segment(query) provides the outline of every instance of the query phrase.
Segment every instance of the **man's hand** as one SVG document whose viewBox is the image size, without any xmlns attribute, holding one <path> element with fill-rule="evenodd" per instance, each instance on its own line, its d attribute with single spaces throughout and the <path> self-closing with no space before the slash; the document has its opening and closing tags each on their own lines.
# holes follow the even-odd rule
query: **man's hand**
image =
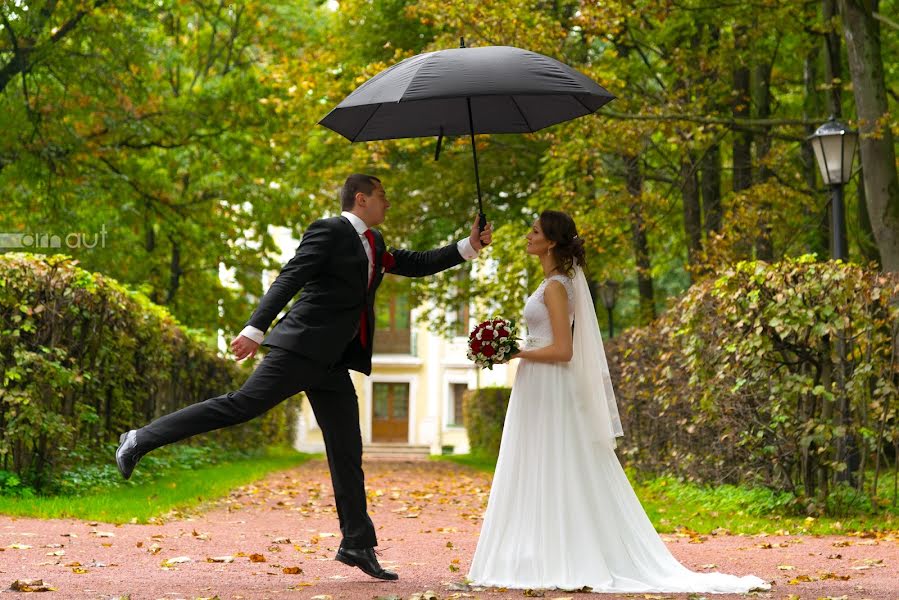
<svg viewBox="0 0 899 600">
<path fill-rule="evenodd" d="M 256 353 L 260 345 L 256 342 L 242 335 L 239 335 L 231 341 L 230 347 L 235 356 L 235 359 L 239 361 L 249 357 L 253 357 Z"/>
<path fill-rule="evenodd" d="M 483 232 L 479 232 L 479 215 L 476 214 L 471 230 L 471 234 L 469 240 L 473 249 L 476 251 L 480 251 L 485 246 L 490 244 L 492 240 L 492 223 L 488 222 Z"/>
</svg>

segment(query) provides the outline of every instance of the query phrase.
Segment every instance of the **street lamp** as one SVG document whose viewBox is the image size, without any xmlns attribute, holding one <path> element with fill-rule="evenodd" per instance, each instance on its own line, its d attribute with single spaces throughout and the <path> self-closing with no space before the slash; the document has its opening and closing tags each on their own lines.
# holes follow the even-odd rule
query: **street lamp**
<svg viewBox="0 0 899 600">
<path fill-rule="evenodd" d="M 614 337 L 613 314 L 613 309 L 616 303 L 619 283 L 613 280 L 609 279 L 599 285 L 599 294 L 603 304 L 607 310 L 609 326 L 609 338 Z"/>
<path fill-rule="evenodd" d="M 848 256 L 848 247 L 846 238 L 845 211 L 843 196 L 843 185 L 851 179 L 853 161 L 858 138 L 857 131 L 850 130 L 846 124 L 832 117 L 822 125 L 808 138 L 813 148 L 824 183 L 831 188 L 831 197 L 832 231 L 831 250 L 832 258 L 846 260 Z"/>
<path fill-rule="evenodd" d="M 831 188 L 832 198 L 831 208 L 832 218 L 832 230 L 831 253 L 833 259 L 847 260 L 848 255 L 845 222 L 845 212 L 843 196 L 843 185 L 848 182 L 852 174 L 852 165 L 858 138 L 858 132 L 849 130 L 848 126 L 832 117 L 827 122 L 819 127 L 809 139 L 812 145 L 824 183 Z M 845 332 L 841 332 L 837 335 L 836 346 L 839 359 L 837 375 L 839 391 L 841 419 L 846 431 L 838 442 L 837 452 L 838 460 L 846 465 L 846 469 L 838 474 L 838 481 L 853 483 L 859 467 L 859 456 L 854 436 L 850 432 L 851 419 L 849 398 L 846 392 L 846 359 L 847 353 Z"/>
</svg>

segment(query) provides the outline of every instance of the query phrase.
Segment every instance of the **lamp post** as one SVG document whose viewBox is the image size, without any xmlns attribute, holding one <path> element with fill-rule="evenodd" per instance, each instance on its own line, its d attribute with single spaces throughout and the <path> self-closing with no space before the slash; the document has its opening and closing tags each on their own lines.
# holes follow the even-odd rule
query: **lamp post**
<svg viewBox="0 0 899 600">
<path fill-rule="evenodd" d="M 617 295 L 619 283 L 613 280 L 609 279 L 599 284 L 599 294 L 608 314 L 609 332 L 609 338 L 614 337 L 613 310 L 617 300 Z"/>
<path fill-rule="evenodd" d="M 846 260 L 848 256 L 848 247 L 846 238 L 845 209 L 843 197 L 843 186 L 851 179 L 853 161 L 858 137 L 857 131 L 850 130 L 846 124 L 832 117 L 821 126 L 808 138 L 813 148 L 823 181 L 831 190 L 831 230 L 831 254 L 834 259 Z"/>
<path fill-rule="evenodd" d="M 809 139 L 814 150 L 823 181 L 831 190 L 831 255 L 833 259 L 846 260 L 848 256 L 848 247 L 846 238 L 845 209 L 843 195 L 843 187 L 851 178 L 853 161 L 858 138 L 858 133 L 849 129 L 847 125 L 832 116 L 829 120 L 818 128 Z M 838 441 L 837 458 L 846 465 L 846 469 L 837 474 L 837 480 L 854 484 L 855 474 L 859 467 L 859 457 L 854 437 L 849 431 L 851 420 L 849 398 L 846 392 L 846 346 L 845 331 L 837 334 L 836 347 L 839 360 L 837 374 L 839 390 L 841 421 L 845 429 L 843 437 Z"/>
</svg>

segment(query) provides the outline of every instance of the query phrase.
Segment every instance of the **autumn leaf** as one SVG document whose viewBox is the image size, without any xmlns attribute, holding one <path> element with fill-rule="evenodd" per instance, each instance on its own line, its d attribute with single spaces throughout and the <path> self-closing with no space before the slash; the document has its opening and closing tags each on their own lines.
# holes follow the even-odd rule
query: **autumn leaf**
<svg viewBox="0 0 899 600">
<path fill-rule="evenodd" d="M 44 583 L 42 579 L 24 579 L 20 580 L 15 580 L 11 585 L 9 589 L 13 591 L 22 592 L 42 592 L 55 591 L 56 589 L 49 585 Z"/>
<path fill-rule="evenodd" d="M 171 558 L 165 560 L 161 563 L 163 567 L 171 567 L 175 565 L 184 563 L 191 562 L 191 558 L 187 556 L 180 556 Z"/>
<path fill-rule="evenodd" d="M 290 567 L 283 567 L 282 572 L 285 574 L 301 574 L 303 571 L 300 567 L 294 566 Z"/>
<path fill-rule="evenodd" d="M 230 563 L 234 562 L 234 556 L 219 556 L 217 557 L 207 557 L 206 561 L 213 563 Z"/>
<path fill-rule="evenodd" d="M 262 563 L 266 562 L 266 557 L 262 554 L 257 553 L 253 553 L 249 555 L 249 557 L 250 561 L 254 563 Z"/>
</svg>

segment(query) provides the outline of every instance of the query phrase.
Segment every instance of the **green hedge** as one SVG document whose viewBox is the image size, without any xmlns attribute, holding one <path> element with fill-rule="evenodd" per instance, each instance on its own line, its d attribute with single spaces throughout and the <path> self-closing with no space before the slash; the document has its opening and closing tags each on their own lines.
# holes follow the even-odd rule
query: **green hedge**
<svg viewBox="0 0 899 600">
<path fill-rule="evenodd" d="M 856 496 L 878 496 L 877 480 L 895 459 L 899 436 L 899 308 L 899 279 L 849 264 L 818 261 L 808 256 L 776 263 L 744 262 L 694 286 L 651 326 L 627 331 L 607 345 L 625 430 L 619 449 L 622 458 L 643 472 L 674 474 L 700 482 L 760 484 L 795 494 L 798 503 L 810 513 L 834 512 L 833 497 L 843 494 L 848 503 Z M 853 461 L 842 447 L 848 438 L 858 450 Z M 847 470 L 854 464 L 856 475 L 847 478 Z"/>
<path fill-rule="evenodd" d="M 111 279 L 80 269 L 70 257 L 17 254 L 0 255 L 0 463 L 0 470 L 12 472 L 36 489 L 47 489 L 56 474 L 79 465 L 110 462 L 119 433 L 187 405 L 240 387 L 251 369 L 221 357 L 201 339 L 200 335 L 179 325 L 167 311 Z M 216 443 L 227 448 L 251 449 L 292 441 L 295 405 L 286 402 L 263 417 L 243 425 L 196 438 L 196 444 Z"/>
<path fill-rule="evenodd" d="M 503 424 L 511 392 L 511 388 L 495 387 L 467 391 L 463 397 L 463 418 L 469 440 L 471 454 L 494 457 L 498 455 L 502 433 Z"/>
</svg>

